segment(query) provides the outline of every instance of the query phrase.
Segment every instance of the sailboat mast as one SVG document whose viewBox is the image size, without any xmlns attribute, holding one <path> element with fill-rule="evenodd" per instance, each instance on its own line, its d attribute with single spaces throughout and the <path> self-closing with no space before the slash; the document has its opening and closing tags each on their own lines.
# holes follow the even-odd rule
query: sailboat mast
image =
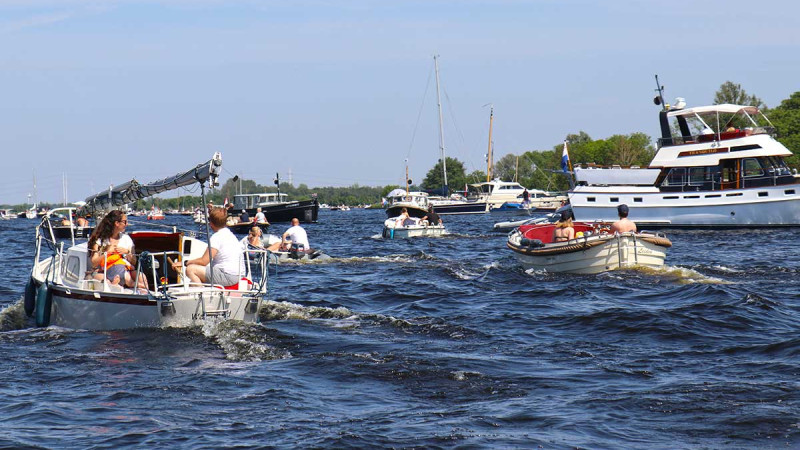
<svg viewBox="0 0 800 450">
<path fill-rule="evenodd" d="M 438 63 L 438 55 L 434 55 L 436 83 L 437 102 L 439 121 L 439 132 L 440 150 L 443 174 L 443 195 L 445 196 L 449 195 L 448 182 L 447 178 L 446 163 L 445 148 L 443 132 L 443 120 L 440 93 L 440 87 Z"/>
<path fill-rule="evenodd" d="M 487 164 L 487 182 L 490 182 L 492 178 L 493 158 L 492 152 L 493 148 L 492 141 L 492 136 L 493 114 L 493 106 L 490 106 L 490 112 L 489 135 L 488 141 Z"/>
</svg>

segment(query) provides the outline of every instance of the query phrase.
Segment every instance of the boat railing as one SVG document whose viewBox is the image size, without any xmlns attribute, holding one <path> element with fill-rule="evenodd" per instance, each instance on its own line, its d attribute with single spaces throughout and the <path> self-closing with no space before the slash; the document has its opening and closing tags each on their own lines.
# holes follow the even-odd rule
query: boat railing
<svg viewBox="0 0 800 450">
<path fill-rule="evenodd" d="M 728 131 L 723 131 L 704 133 L 685 136 L 676 136 L 668 138 L 659 138 L 657 142 L 658 148 L 668 146 L 672 146 L 710 142 L 715 142 L 746 137 L 751 136 L 764 134 L 776 137 L 776 128 L 771 126 L 760 126 L 758 127 L 748 127 L 741 129 L 736 129 Z"/>
</svg>

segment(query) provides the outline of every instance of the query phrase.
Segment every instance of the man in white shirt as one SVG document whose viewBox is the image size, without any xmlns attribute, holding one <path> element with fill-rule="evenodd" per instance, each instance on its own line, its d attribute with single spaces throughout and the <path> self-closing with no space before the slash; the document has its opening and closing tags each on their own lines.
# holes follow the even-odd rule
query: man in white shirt
<svg viewBox="0 0 800 450">
<path fill-rule="evenodd" d="M 221 208 L 212 208 L 209 214 L 209 226 L 214 232 L 209 241 L 211 249 L 211 261 L 213 261 L 213 271 L 211 267 L 208 250 L 199 258 L 183 261 L 183 265 L 186 266 L 186 275 L 192 282 L 201 283 L 209 282 L 216 285 L 229 286 L 238 284 L 240 278 L 245 272 L 243 261 L 241 245 L 236 237 L 226 226 L 227 212 Z M 174 262 L 173 267 L 178 273 L 181 269 L 181 262 Z"/>
<path fill-rule="evenodd" d="M 268 222 L 265 216 L 265 215 L 260 207 L 257 207 L 257 212 L 254 219 L 255 223 L 264 224 L 268 224 Z"/>
<path fill-rule="evenodd" d="M 306 232 L 299 224 L 299 219 L 293 218 L 291 222 L 292 226 L 283 234 L 281 242 L 273 244 L 267 249 L 271 251 L 276 251 L 280 249 L 285 250 L 293 246 L 303 246 L 307 251 L 310 247 Z"/>
</svg>

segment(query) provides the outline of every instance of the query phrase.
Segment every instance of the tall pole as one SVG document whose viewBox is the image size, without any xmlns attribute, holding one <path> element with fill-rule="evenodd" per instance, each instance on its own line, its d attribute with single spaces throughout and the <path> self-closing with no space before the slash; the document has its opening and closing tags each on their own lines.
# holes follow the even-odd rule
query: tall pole
<svg viewBox="0 0 800 450">
<path fill-rule="evenodd" d="M 492 136 L 493 114 L 493 105 L 490 105 L 490 112 L 489 135 L 488 145 L 487 160 L 487 182 L 490 182 L 492 178 L 493 159 L 492 150 L 493 145 L 492 144 Z"/>
<path fill-rule="evenodd" d="M 408 164 L 408 160 L 406 159 L 405 175 L 405 179 L 406 191 L 407 197 L 409 194 L 409 177 Z"/>
<path fill-rule="evenodd" d="M 440 93 L 440 87 L 438 63 L 438 55 L 434 55 L 435 68 L 436 82 L 437 102 L 439 121 L 439 132 L 440 150 L 443 174 L 443 196 L 449 195 L 448 182 L 447 178 L 445 148 L 443 132 L 443 120 Z"/>
</svg>

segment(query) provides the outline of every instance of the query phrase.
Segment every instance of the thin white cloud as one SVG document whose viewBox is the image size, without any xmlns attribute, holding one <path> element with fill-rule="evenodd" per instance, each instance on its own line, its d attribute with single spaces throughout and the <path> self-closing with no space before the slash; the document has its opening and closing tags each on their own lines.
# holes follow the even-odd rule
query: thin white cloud
<svg viewBox="0 0 800 450">
<path fill-rule="evenodd" d="M 9 33 L 31 28 L 42 27 L 67 20 L 74 16 L 74 14 L 70 12 L 59 12 L 57 13 L 41 14 L 21 19 L 3 22 L 0 22 L 0 33 Z"/>
</svg>

